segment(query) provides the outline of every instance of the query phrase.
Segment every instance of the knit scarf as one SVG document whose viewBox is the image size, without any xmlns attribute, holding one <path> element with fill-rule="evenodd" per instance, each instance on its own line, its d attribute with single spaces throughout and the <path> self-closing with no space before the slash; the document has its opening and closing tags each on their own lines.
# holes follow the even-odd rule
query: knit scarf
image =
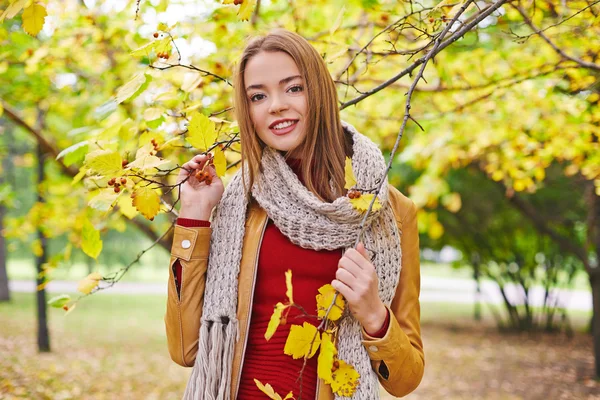
<svg viewBox="0 0 600 400">
<path fill-rule="evenodd" d="M 199 347 L 195 363 L 184 394 L 184 400 L 230 400 L 234 394 L 230 392 L 234 346 L 239 337 L 237 316 L 238 280 L 244 234 L 247 205 L 241 174 L 248 171 L 242 167 L 229 183 L 219 204 L 213 212 L 212 231 L 203 310 L 199 335 Z M 348 197 L 339 197 L 330 203 L 321 201 L 303 185 L 281 155 L 267 146 L 263 151 L 261 162 L 263 168 L 251 190 L 252 195 L 282 233 L 295 244 L 303 248 L 318 250 L 348 249 L 353 247 L 364 215 L 353 208 Z M 356 188 L 369 189 L 377 187 L 380 178 L 386 179 L 378 196 L 383 208 L 370 214 L 361 240 L 374 256 L 372 260 L 379 279 L 379 295 L 385 306 L 391 304 L 399 279 L 401 265 L 400 237 L 392 210 L 388 203 L 388 191 L 385 160 L 379 148 L 369 139 L 356 131 L 352 125 L 342 122 L 345 133 L 353 136 L 352 168 L 357 181 Z M 361 325 L 348 311 L 340 324 L 337 344 L 339 358 L 354 366 L 360 376 L 358 387 L 351 400 L 379 400 L 379 387 L 376 373 L 372 369 L 367 351 L 362 344 Z M 336 400 L 351 398 L 335 395 Z"/>
</svg>

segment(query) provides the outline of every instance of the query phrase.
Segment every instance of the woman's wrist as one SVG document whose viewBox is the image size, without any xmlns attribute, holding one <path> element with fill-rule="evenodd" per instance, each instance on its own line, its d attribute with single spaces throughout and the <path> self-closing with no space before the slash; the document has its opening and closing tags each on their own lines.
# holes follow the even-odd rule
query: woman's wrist
<svg viewBox="0 0 600 400">
<path fill-rule="evenodd" d="M 208 205 L 202 204 L 196 204 L 194 205 L 182 206 L 179 213 L 179 218 L 194 219 L 200 220 L 204 220 L 208 221 L 211 215 L 213 207 Z"/>
<path fill-rule="evenodd" d="M 387 319 L 387 310 L 385 306 L 381 302 L 381 306 L 377 308 L 377 310 L 373 313 L 371 318 L 363 324 L 363 329 L 369 334 L 375 333 L 381 330 L 385 323 Z"/>
</svg>

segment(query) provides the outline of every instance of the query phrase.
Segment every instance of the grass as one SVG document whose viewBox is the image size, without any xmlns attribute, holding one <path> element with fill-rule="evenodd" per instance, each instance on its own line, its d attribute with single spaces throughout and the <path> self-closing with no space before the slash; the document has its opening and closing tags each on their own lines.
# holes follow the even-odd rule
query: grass
<svg viewBox="0 0 600 400">
<path fill-rule="evenodd" d="M 149 253 L 143 256 L 140 263 L 134 264 L 123 278 L 122 282 L 165 282 L 168 277 L 167 267 L 169 260 L 169 256 L 159 249 L 152 249 Z M 457 269 L 448 264 L 421 262 L 421 272 L 423 276 L 444 278 L 465 279 L 472 279 L 472 271 L 468 268 Z M 35 269 L 32 259 L 16 259 L 9 259 L 7 267 L 9 279 L 14 280 L 33 280 L 36 275 Z M 78 281 L 88 274 L 88 266 L 84 263 L 71 263 L 58 268 L 50 274 L 53 280 L 63 280 Z M 572 289 L 586 291 L 590 290 L 589 282 L 585 272 L 580 272 L 575 276 Z M 99 264 L 93 268 L 104 275 L 123 267 L 121 266 L 110 266 Z"/>
<path fill-rule="evenodd" d="M 12 303 L 0 303 L 0 398 L 15 399 L 180 399 L 191 370 L 172 363 L 167 352 L 163 318 L 166 300 L 164 295 L 133 295 L 99 294 L 85 298 L 71 314 L 64 316 L 64 310 L 50 308 L 48 312 L 52 352 L 40 354 L 36 351 L 35 293 L 14 293 Z M 593 368 L 591 337 L 578 333 L 571 340 L 563 334 L 500 334 L 490 324 L 491 318 L 485 311 L 483 324 L 472 321 L 472 306 L 426 303 L 422 307 L 422 331 L 426 354 L 426 372 L 421 386 L 406 399 L 514 399 L 589 398 L 600 389 L 599 383 L 591 379 Z M 570 314 L 573 320 L 587 321 L 588 313 Z"/>
</svg>

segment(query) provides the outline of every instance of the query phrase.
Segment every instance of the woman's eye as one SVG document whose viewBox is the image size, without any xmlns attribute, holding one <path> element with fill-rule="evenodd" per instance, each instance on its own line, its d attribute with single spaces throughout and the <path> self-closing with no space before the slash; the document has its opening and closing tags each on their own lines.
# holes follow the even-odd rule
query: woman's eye
<svg viewBox="0 0 600 400">
<path fill-rule="evenodd" d="M 259 94 L 255 94 L 250 97 L 250 100 L 253 102 L 261 100 L 264 96 L 265 95 Z"/>
<path fill-rule="evenodd" d="M 298 85 L 291 87 L 289 90 L 293 92 L 300 92 L 304 89 L 303 88 L 301 85 Z"/>
</svg>

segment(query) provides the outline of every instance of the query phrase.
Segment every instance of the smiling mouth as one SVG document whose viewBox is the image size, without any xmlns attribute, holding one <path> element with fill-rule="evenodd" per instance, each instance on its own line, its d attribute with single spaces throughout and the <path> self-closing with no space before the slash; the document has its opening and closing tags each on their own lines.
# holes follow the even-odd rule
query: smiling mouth
<svg viewBox="0 0 600 400">
<path fill-rule="evenodd" d="M 287 121 L 276 125 L 272 128 L 269 129 L 273 132 L 273 133 L 277 135 L 281 135 L 286 134 L 294 130 L 297 125 L 298 121 L 299 120 L 294 120 L 296 121 Z"/>
</svg>

